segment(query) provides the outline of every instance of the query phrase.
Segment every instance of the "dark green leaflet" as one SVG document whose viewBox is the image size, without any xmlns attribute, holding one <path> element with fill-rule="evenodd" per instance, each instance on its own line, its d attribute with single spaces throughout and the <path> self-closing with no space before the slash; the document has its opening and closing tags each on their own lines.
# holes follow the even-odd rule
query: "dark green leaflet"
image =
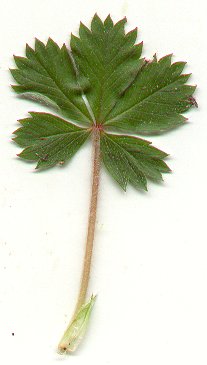
<svg viewBox="0 0 207 365">
<path fill-rule="evenodd" d="M 14 57 L 18 69 L 12 69 L 11 72 L 14 78 L 20 86 L 13 85 L 13 88 L 16 92 L 35 99 L 57 107 L 64 115 L 73 120 L 78 121 L 84 124 L 90 124 L 90 116 L 82 97 L 82 90 L 77 82 L 76 76 L 72 61 L 68 51 L 65 45 L 60 48 L 50 37 L 46 45 L 36 39 L 34 50 L 27 45 L 26 50 L 26 57 Z"/>
<path fill-rule="evenodd" d="M 171 55 L 167 55 L 158 61 L 155 59 L 150 63 L 146 64 L 136 78 L 132 86 L 126 92 L 124 96 L 124 103 L 120 98 L 114 108 L 109 114 L 105 123 L 108 126 L 112 126 L 120 130 L 126 130 L 135 133 L 145 134 L 160 133 L 177 126 L 181 125 L 185 122 L 185 118 L 179 114 L 186 111 L 192 106 L 191 101 L 191 97 L 195 90 L 195 86 L 185 85 L 190 75 L 185 75 L 181 74 L 185 65 L 184 61 L 171 64 Z"/>
<path fill-rule="evenodd" d="M 166 157 L 167 154 L 151 146 L 150 147 L 150 142 L 133 137 L 104 134 L 101 139 L 101 149 L 103 161 L 107 169 L 112 176 L 120 185 L 125 191 L 128 183 L 132 184 L 135 188 L 141 188 L 147 191 L 147 178 L 157 181 L 162 180 L 162 173 L 171 171 L 162 159 Z"/>
<path fill-rule="evenodd" d="M 79 70 L 79 75 L 86 78 L 90 81 L 90 87 L 86 93 L 88 99 L 96 120 L 100 123 L 104 123 L 106 117 L 117 103 L 117 101 L 127 88 L 132 83 L 143 64 L 144 60 L 140 58 L 142 50 L 142 43 L 135 45 L 137 34 L 137 28 L 125 35 L 124 27 L 127 19 L 125 18 L 114 25 L 110 17 L 108 17 L 103 24 L 96 14 L 91 22 L 91 31 L 81 23 L 79 33 L 79 38 L 72 35 L 71 40 L 71 45 L 72 53 Z"/>
<path fill-rule="evenodd" d="M 55 116 L 45 113 L 35 113 L 31 113 L 31 118 L 20 120 L 22 127 L 15 131 L 16 136 L 14 139 L 17 143 L 23 147 L 27 147 L 18 155 L 25 160 L 37 161 L 37 168 L 45 168 L 53 166 L 58 163 L 63 164 L 73 156 L 87 139 L 90 133 L 90 132 L 67 122 Z"/>
</svg>

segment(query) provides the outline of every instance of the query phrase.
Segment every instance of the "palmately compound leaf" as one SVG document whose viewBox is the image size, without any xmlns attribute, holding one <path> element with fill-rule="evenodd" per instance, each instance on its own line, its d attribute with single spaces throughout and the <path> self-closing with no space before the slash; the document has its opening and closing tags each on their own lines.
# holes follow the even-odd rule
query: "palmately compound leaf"
<svg viewBox="0 0 207 365">
<path fill-rule="evenodd" d="M 36 39 L 34 50 L 27 45 L 26 50 L 26 57 L 15 57 L 15 61 L 18 68 L 11 70 L 13 76 L 19 85 L 13 85 L 14 90 L 24 96 L 29 96 L 38 101 L 43 101 L 52 106 L 56 105 L 61 113 L 69 118 L 69 120 L 89 129 L 98 124 L 104 132 L 101 136 L 102 155 L 104 163 L 108 171 L 125 190 L 128 182 L 137 187 L 145 189 L 147 177 L 156 180 L 161 179 L 161 173 L 169 171 L 168 169 L 162 169 L 157 165 L 165 164 L 155 158 L 144 158 L 140 151 L 136 153 L 136 158 L 126 150 L 120 147 L 121 141 L 121 136 L 116 136 L 116 144 L 110 134 L 107 138 L 107 132 L 121 132 L 139 134 L 150 134 L 163 132 L 183 124 L 187 118 L 180 114 L 188 110 L 194 103 L 193 94 L 196 86 L 185 85 L 190 75 L 182 74 L 186 62 L 171 63 L 172 55 L 168 55 L 158 60 L 155 55 L 151 62 L 141 58 L 142 43 L 136 44 L 137 28 L 125 34 L 126 17 L 114 25 L 109 15 L 103 23 L 96 14 L 91 23 L 91 30 L 81 23 L 78 37 L 71 35 L 71 51 L 64 45 L 60 48 L 50 37 L 46 45 Z M 67 137 L 51 137 L 45 142 L 39 141 L 37 146 L 30 147 L 28 138 L 27 148 L 19 157 L 38 160 L 38 167 L 49 167 L 56 164 L 63 157 L 63 162 L 72 155 L 69 150 L 67 158 L 66 147 L 70 150 L 72 146 L 81 145 L 87 136 L 83 131 L 76 134 L 70 135 L 71 143 L 65 144 L 64 153 L 52 147 L 58 142 L 64 144 Z M 32 128 L 33 118 L 27 127 Z M 83 94 L 87 99 L 89 106 L 84 101 Z M 39 145 L 43 153 L 36 149 Z M 19 135 L 15 142 L 20 143 Z M 53 156 L 46 158 L 53 151 Z M 117 159 L 121 153 L 122 158 Z"/>
<path fill-rule="evenodd" d="M 20 120 L 19 121 L 23 126 L 14 132 L 16 136 L 14 139 L 21 147 L 26 147 L 19 155 L 22 159 L 33 161 L 38 161 L 37 168 L 45 168 L 53 166 L 58 163 L 63 164 L 73 156 L 87 139 L 90 133 L 91 132 L 76 126 L 56 116 L 46 113 L 39 113 L 31 112 L 31 117 Z"/>
<path fill-rule="evenodd" d="M 91 23 L 91 29 L 80 23 L 79 36 L 71 36 L 70 49 L 64 45 L 60 48 L 50 37 L 46 45 L 36 39 L 34 49 L 27 45 L 25 57 L 14 57 L 17 68 L 10 71 L 18 84 L 13 86 L 14 92 L 38 102 L 43 102 L 49 107 L 55 108 L 58 115 L 63 116 L 68 120 L 62 119 L 58 116 L 46 113 L 31 112 L 30 117 L 19 121 L 22 126 L 14 132 L 16 136 L 13 140 L 25 149 L 18 155 L 23 159 L 37 162 L 37 168 L 46 168 L 66 162 L 79 150 L 88 137 L 92 136 L 93 161 L 92 187 L 85 255 L 80 290 L 76 308 L 71 322 L 58 346 L 59 352 L 70 352 L 76 349 L 86 329 L 95 298 L 92 296 L 90 301 L 86 302 L 87 289 L 89 280 L 95 228 L 101 161 L 116 182 L 126 191 L 128 183 L 139 189 L 147 190 L 147 180 L 158 181 L 162 180 L 162 174 L 171 171 L 164 161 L 168 154 L 152 146 L 150 142 L 138 137 L 139 135 L 161 133 L 182 125 L 187 120 L 182 114 L 192 106 L 197 104 L 193 96 L 196 87 L 186 84 L 190 75 L 182 73 L 186 62 L 172 62 L 170 54 L 158 60 L 155 55 L 150 62 L 141 57 L 142 43 L 136 44 L 137 29 L 125 33 L 126 17 L 115 24 L 109 15 L 103 23 L 96 14 Z"/>
</svg>

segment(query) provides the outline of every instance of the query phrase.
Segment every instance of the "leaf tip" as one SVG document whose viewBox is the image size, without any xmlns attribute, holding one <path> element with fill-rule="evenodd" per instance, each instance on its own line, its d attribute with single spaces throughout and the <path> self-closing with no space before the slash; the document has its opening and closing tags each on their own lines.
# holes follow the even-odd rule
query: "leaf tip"
<svg viewBox="0 0 207 365">
<path fill-rule="evenodd" d="M 192 105 L 190 106 L 195 106 L 193 107 L 198 108 L 198 104 L 195 98 L 196 97 L 191 96 L 188 98 L 188 102 Z"/>
<path fill-rule="evenodd" d="M 147 184 L 143 186 L 143 190 L 146 192 L 148 192 L 148 189 Z"/>
<path fill-rule="evenodd" d="M 109 13 L 106 18 L 105 21 L 109 20 L 112 21 L 111 14 Z"/>
<path fill-rule="evenodd" d="M 108 15 L 104 21 L 104 23 L 103 23 L 106 28 L 109 27 L 107 28 L 112 28 L 114 25 L 110 14 L 108 14 Z"/>
<path fill-rule="evenodd" d="M 35 38 L 35 49 L 40 46 L 45 48 L 45 46 L 43 42 L 41 41 L 36 37 Z"/>
<path fill-rule="evenodd" d="M 93 19 L 95 19 L 100 20 L 100 17 L 99 17 L 97 12 L 96 11 L 93 17 Z"/>
</svg>

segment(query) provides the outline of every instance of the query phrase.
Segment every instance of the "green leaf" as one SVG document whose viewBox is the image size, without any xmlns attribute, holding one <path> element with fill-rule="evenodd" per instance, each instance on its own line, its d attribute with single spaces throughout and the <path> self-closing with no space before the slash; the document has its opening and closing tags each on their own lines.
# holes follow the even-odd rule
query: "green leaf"
<svg viewBox="0 0 207 365">
<path fill-rule="evenodd" d="M 167 155 L 166 153 L 161 151 L 150 145 L 150 142 L 139 138 L 121 135 L 117 135 L 103 134 L 101 140 L 101 152 L 103 161 L 106 168 L 110 174 L 119 184 L 125 191 L 128 183 L 132 184 L 136 188 L 147 190 L 147 178 L 157 181 L 162 180 L 162 173 L 171 171 L 163 160 Z"/>
<path fill-rule="evenodd" d="M 146 64 L 138 74 L 131 87 L 127 89 L 123 97 L 118 100 L 114 108 L 107 116 L 105 124 L 107 126 L 113 127 L 114 130 L 125 130 L 132 133 L 146 134 L 160 133 L 181 125 L 187 120 L 180 113 L 186 112 L 192 105 L 192 95 L 195 90 L 196 86 L 185 85 L 190 75 L 181 74 L 186 63 L 178 62 L 171 65 L 171 55 L 168 55 L 157 61 L 156 56 L 153 61 Z"/>
<path fill-rule="evenodd" d="M 48 114 L 32 113 L 31 117 L 19 122 L 24 126 L 17 131 L 15 141 L 20 145 L 25 148 L 19 156 L 25 159 L 38 161 L 37 167 L 49 167 L 66 161 L 81 147 L 91 131 L 98 126 L 104 133 L 100 132 L 102 156 L 103 161 L 108 171 L 125 191 L 128 183 L 138 188 L 147 189 L 147 179 L 157 181 L 162 179 L 162 173 L 170 171 L 163 160 L 167 154 L 151 146 L 149 142 L 129 136 L 112 135 L 111 133 L 142 134 L 161 133 L 184 124 L 186 118 L 181 114 L 188 110 L 192 105 L 197 105 L 193 96 L 196 87 L 186 84 L 190 75 L 182 74 L 186 62 L 171 63 L 172 54 L 157 60 L 156 55 L 151 62 L 141 58 L 142 48 L 142 43 L 136 45 L 137 33 L 137 28 L 127 33 L 125 32 L 126 18 L 114 24 L 109 15 L 103 23 L 96 13 L 92 20 L 90 29 L 80 22 L 79 37 L 71 35 L 70 52 L 64 44 L 61 48 L 50 38 L 45 46 L 41 41 L 36 40 L 34 50 L 27 45 L 26 50 L 26 57 L 14 57 L 18 69 L 10 70 L 18 84 L 13 87 L 16 92 L 37 101 L 41 101 L 65 115 L 71 120 L 88 129 L 82 129 L 59 118 Z"/>
<path fill-rule="evenodd" d="M 50 114 L 31 112 L 31 118 L 26 118 L 18 121 L 23 125 L 13 133 L 17 136 L 14 139 L 16 143 L 23 147 L 27 147 L 18 155 L 23 159 L 38 162 L 36 168 L 47 168 L 59 164 L 63 164 L 73 156 L 87 139 L 90 133 L 90 131 L 85 130 L 74 125 L 60 118 Z"/>
<path fill-rule="evenodd" d="M 18 84 L 13 86 L 14 91 L 21 94 L 26 97 L 54 106 L 64 115 L 73 120 L 86 124 L 90 124 L 91 117 L 85 104 L 82 97 L 83 90 L 78 83 L 72 59 L 65 45 L 60 48 L 50 37 L 46 45 L 45 45 L 36 38 L 34 51 L 30 46 L 26 45 L 26 57 L 21 57 L 13 56 L 18 69 L 11 69 L 11 73 Z"/>
<path fill-rule="evenodd" d="M 119 99 L 124 93 L 127 88 L 131 85 L 145 60 L 140 60 L 142 49 L 142 43 L 135 45 L 137 34 L 137 28 L 125 35 L 124 27 L 126 23 L 126 17 L 114 25 L 109 15 L 103 23 L 96 14 L 91 23 L 91 31 L 81 23 L 79 31 L 79 38 L 73 35 L 71 37 L 71 47 L 73 56 L 79 72 L 78 77 L 83 79 L 88 78 L 91 87 L 86 91 L 87 98 L 94 115 L 96 121 L 103 123 L 110 112 L 114 107 Z M 81 79 L 78 81 L 82 85 Z"/>
</svg>

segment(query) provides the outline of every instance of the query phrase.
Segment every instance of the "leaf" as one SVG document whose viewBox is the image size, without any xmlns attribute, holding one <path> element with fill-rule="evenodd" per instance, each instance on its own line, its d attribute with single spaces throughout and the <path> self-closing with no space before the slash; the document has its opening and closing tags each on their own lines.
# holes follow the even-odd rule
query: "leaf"
<svg viewBox="0 0 207 365">
<path fill-rule="evenodd" d="M 149 141 L 133 137 L 117 135 L 103 134 L 101 141 L 101 151 L 104 164 L 106 168 L 111 175 L 125 191 L 128 183 L 132 184 L 136 188 L 147 190 L 147 178 L 157 181 L 162 180 L 162 173 L 171 171 L 162 159 L 166 157 L 167 154 L 151 146 Z"/>
<path fill-rule="evenodd" d="M 55 165 L 58 163 L 63 164 L 73 156 L 87 139 L 90 133 L 90 132 L 74 125 L 56 116 L 46 113 L 42 113 L 30 112 L 31 118 L 26 118 L 18 121 L 23 125 L 13 133 L 17 136 L 14 139 L 16 143 L 23 147 L 27 147 L 18 155 L 23 159 L 33 161 L 38 161 L 36 168 L 47 168 Z"/>
<path fill-rule="evenodd" d="M 76 75 L 72 59 L 65 45 L 65 44 L 60 48 L 50 37 L 46 45 L 37 39 L 36 38 L 34 51 L 30 46 L 26 45 L 26 57 L 21 57 L 13 56 L 18 69 L 11 69 L 11 73 L 18 84 L 13 86 L 14 91 L 21 94 L 26 97 L 31 98 L 35 100 L 44 102 L 48 105 L 56 106 L 64 115 L 71 119 L 82 123 L 88 125 L 91 118 L 87 108 L 83 100 L 82 95 L 83 91 L 77 82 Z"/>
<path fill-rule="evenodd" d="M 118 100 L 124 92 L 131 84 L 142 67 L 144 60 L 140 60 L 142 49 L 142 43 L 135 45 L 137 34 L 137 29 L 125 34 L 124 28 L 126 21 L 126 17 L 114 25 L 109 15 L 103 23 L 96 14 L 92 20 L 90 30 L 81 23 L 79 31 L 79 38 L 72 35 L 70 43 L 74 59 L 78 69 L 79 75 L 82 79 L 88 78 L 91 87 L 86 91 L 86 95 L 94 115 L 96 121 L 100 123 L 104 122 L 108 113 L 112 110 Z M 82 85 L 81 81 L 78 82 Z"/>
<path fill-rule="evenodd" d="M 156 58 L 144 66 L 141 71 L 137 76 L 132 85 L 125 93 L 123 98 L 118 100 L 114 108 L 108 115 L 105 125 L 112 127 L 116 130 L 125 130 L 132 133 L 147 134 L 160 133 L 181 125 L 187 120 L 180 113 L 186 112 L 192 105 L 191 97 L 195 90 L 196 86 L 185 85 L 190 75 L 181 74 L 185 65 L 184 61 L 171 64 L 171 55 L 161 58 L 158 62 Z"/>
<path fill-rule="evenodd" d="M 50 38 L 45 46 L 41 41 L 36 40 L 34 50 L 27 45 L 26 50 L 26 57 L 14 57 L 18 69 L 10 70 L 18 84 L 13 86 L 15 91 L 34 100 L 43 102 L 63 114 L 71 121 L 86 128 L 85 130 L 52 115 L 39 113 L 31 114 L 32 118 L 21 121 L 24 127 L 17 131 L 15 141 L 25 148 L 20 157 L 25 159 L 38 161 L 37 167 L 50 167 L 71 158 L 97 126 L 100 130 L 102 157 L 104 164 L 108 171 L 125 191 L 128 182 L 137 188 L 147 189 L 147 179 L 158 181 L 162 179 L 162 173 L 169 172 L 169 169 L 163 160 L 167 155 L 151 146 L 150 142 L 124 135 L 111 134 L 120 133 L 139 135 L 146 134 L 161 133 L 184 124 L 186 118 L 181 114 L 197 103 L 193 97 L 195 86 L 185 85 L 190 75 L 182 74 L 186 62 L 171 63 L 172 54 L 157 60 L 156 55 L 151 62 L 141 58 L 142 48 L 142 43 L 136 45 L 137 33 L 137 28 L 127 33 L 125 31 L 126 17 L 114 24 L 109 15 L 103 23 L 96 13 L 92 20 L 90 29 L 80 22 L 79 37 L 71 35 L 70 52 L 64 44 L 61 48 Z"/>
</svg>

